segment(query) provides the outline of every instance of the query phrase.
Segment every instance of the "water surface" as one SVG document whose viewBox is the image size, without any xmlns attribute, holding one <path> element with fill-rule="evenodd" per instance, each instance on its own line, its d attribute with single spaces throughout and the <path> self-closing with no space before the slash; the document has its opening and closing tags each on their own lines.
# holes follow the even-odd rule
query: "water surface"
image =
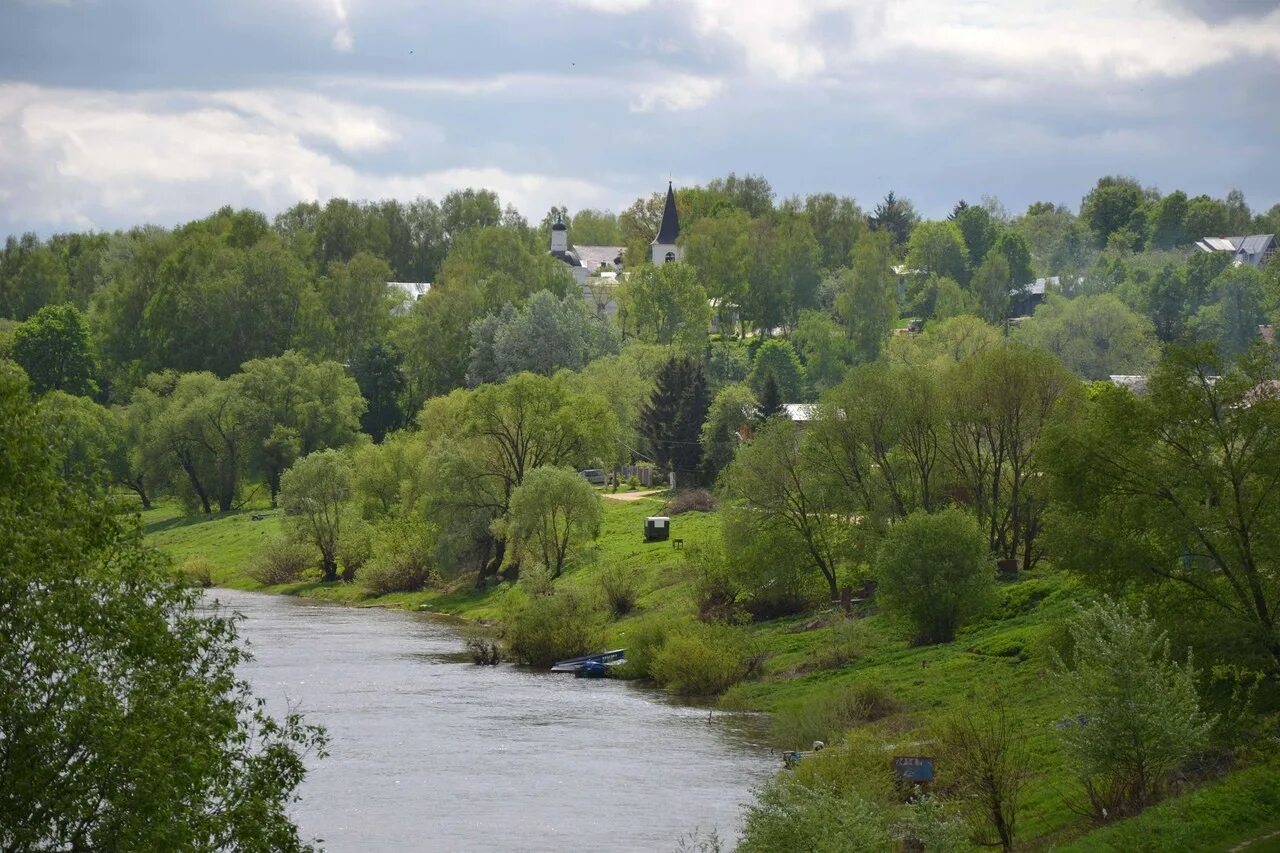
<svg viewBox="0 0 1280 853">
<path fill-rule="evenodd" d="M 776 767 L 776 759 L 758 743 L 743 719 L 674 704 L 657 692 L 620 682 L 553 676 L 508 666 L 478 667 L 459 659 L 463 646 L 458 630 L 436 618 L 396 611 L 348 608 L 293 598 L 217 589 L 209 594 L 247 617 L 240 629 L 256 657 L 242 672 L 278 714 L 289 703 L 329 730 L 329 758 L 313 762 L 293 813 L 305 837 L 318 838 L 329 851 L 451 850 L 592 851 L 672 850 L 683 833 L 714 828 L 729 842 L 736 838 L 742 804 Z"/>
</svg>

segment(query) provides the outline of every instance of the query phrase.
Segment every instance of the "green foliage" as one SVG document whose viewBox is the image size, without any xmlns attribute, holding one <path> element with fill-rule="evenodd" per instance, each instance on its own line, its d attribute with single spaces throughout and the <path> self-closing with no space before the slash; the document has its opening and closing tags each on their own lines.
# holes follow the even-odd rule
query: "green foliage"
<svg viewBox="0 0 1280 853">
<path fill-rule="evenodd" d="M 1146 218 L 1142 211 L 1145 201 L 1143 191 L 1139 183 L 1130 177 L 1109 176 L 1099 179 L 1097 185 L 1084 197 L 1081 207 L 1081 218 L 1093 232 L 1098 245 L 1105 245 L 1113 234 L 1126 228 L 1135 235 L 1146 233 Z"/>
<path fill-rule="evenodd" d="M 43 306 L 31 317 L 18 325 L 13 332 L 11 358 L 27 372 L 34 394 L 38 395 L 50 390 L 60 390 L 75 396 L 91 396 L 98 390 L 94 377 L 96 370 L 90 349 L 87 325 L 81 312 L 71 304 Z"/>
<path fill-rule="evenodd" d="M 1011 299 L 1010 292 L 1013 285 L 1012 273 L 1007 258 L 1000 252 L 991 252 L 974 273 L 970 287 L 978 299 L 980 314 L 988 323 L 998 323 L 1003 321 L 1007 315 Z"/>
<path fill-rule="evenodd" d="M 771 377 L 776 385 L 777 391 L 785 402 L 796 402 L 807 399 L 805 372 L 795 351 L 788 341 L 776 339 L 769 339 L 762 344 L 755 354 L 749 379 L 749 384 L 757 396 L 762 396 L 766 380 Z"/>
<path fill-rule="evenodd" d="M 636 572 L 621 566 L 614 565 L 605 569 L 599 576 L 600 591 L 607 610 L 617 617 L 624 617 L 634 610 L 640 594 L 640 580 Z"/>
<path fill-rule="evenodd" d="M 137 524 L 118 513 L 119 507 L 89 480 L 63 481 L 28 398 L 27 381 L 14 368 L 0 364 L 0 552 L 6 556 L 0 583 L 0 736 L 6 759 L 0 763 L 0 845 L 7 849 L 175 850 L 204 848 L 306 850 L 286 812 L 305 773 L 304 755 L 324 748 L 324 734 L 295 716 L 271 718 L 236 672 L 245 655 L 237 640 L 235 620 L 204 605 L 156 551 L 143 546 Z"/>
<path fill-rule="evenodd" d="M 653 393 L 641 412 L 640 431 L 659 467 L 676 473 L 680 486 L 695 482 L 703 475 L 700 440 L 700 432 L 707 418 L 709 404 L 705 375 L 700 364 L 688 358 L 671 358 L 661 369 Z"/>
<path fill-rule="evenodd" d="M 600 498 L 593 487 L 572 468 L 547 466 L 535 469 L 527 474 L 511 495 L 507 531 L 509 538 L 519 551 L 535 557 L 552 572 L 552 577 L 558 577 L 571 550 L 598 537 L 601 520 Z"/>
<path fill-rule="evenodd" d="M 1104 379 L 1113 374 L 1146 375 L 1159 359 L 1159 348 L 1151 323 L 1131 310 L 1114 294 L 1080 296 L 1069 300 L 1054 296 L 1040 306 L 1033 317 L 1018 327 L 1015 337 L 1026 344 L 1052 352 L 1066 367 L 1085 379 Z"/>
<path fill-rule="evenodd" d="M 892 271 L 893 261 L 891 239 L 887 231 L 878 230 L 865 233 L 854 247 L 851 268 L 841 273 L 837 284 L 836 311 L 846 329 L 855 359 L 863 363 L 878 360 L 897 315 L 896 282 Z"/>
<path fill-rule="evenodd" d="M 281 501 L 293 538 L 313 545 L 321 555 L 323 580 L 327 582 L 336 580 L 338 548 L 342 540 L 343 523 L 352 495 L 352 470 L 349 460 L 339 452 L 331 449 L 313 453 L 300 459 L 282 476 Z"/>
<path fill-rule="evenodd" d="M 915 227 L 911 234 L 906 260 L 906 266 L 915 272 L 947 277 L 958 280 L 966 280 L 969 261 L 969 252 L 963 233 L 956 223 L 944 220 L 924 222 Z"/>
<path fill-rule="evenodd" d="M 825 787 L 811 787 L 785 774 L 764 788 L 747 810 L 743 836 L 737 849 L 742 853 L 772 853 L 783 850 L 803 850 L 812 853 L 844 853 L 851 850 L 888 850 L 894 848 L 890 819 L 884 806 L 854 794 L 843 796 Z"/>
<path fill-rule="evenodd" d="M 654 655 L 649 668 L 650 675 L 659 685 L 685 696 L 708 697 L 717 695 L 752 674 L 759 665 L 758 653 L 742 629 L 724 625 L 696 623 L 687 624 L 672 631 Z"/>
<path fill-rule="evenodd" d="M 694 267 L 683 263 L 667 263 L 657 267 L 647 266 L 633 272 L 619 294 L 619 313 L 623 328 L 631 327 L 641 339 L 659 344 L 672 345 L 686 352 L 700 352 L 706 343 L 711 312 L 706 291 L 699 282 Z"/>
<path fill-rule="evenodd" d="M 916 643 L 929 644 L 951 641 L 959 627 L 984 611 L 991 599 L 993 573 L 985 537 L 969 514 L 950 507 L 935 514 L 916 512 L 891 528 L 877 554 L 875 569 L 879 584 L 877 596 L 888 610 L 899 615 L 911 625 Z"/>
<path fill-rule="evenodd" d="M 261 547 L 247 573 L 252 579 L 265 586 L 272 586 L 297 582 L 314 563 L 315 551 L 305 543 L 281 537 L 270 540 Z"/>
<path fill-rule="evenodd" d="M 572 292 L 559 299 L 546 290 L 534 294 L 522 308 L 517 309 L 509 303 L 500 312 L 476 321 L 471 326 L 472 349 L 467 374 L 468 384 L 473 386 L 486 382 L 500 382 L 513 375 L 525 371 L 550 376 L 560 369 L 580 370 L 598 357 L 616 352 L 619 344 L 616 333 L 605 321 L 590 311 L 579 294 Z"/>
<path fill-rule="evenodd" d="M 770 720 L 770 739 L 780 747 L 795 749 L 807 749 L 813 742 L 836 743 L 848 730 L 884 719 L 904 710 L 904 706 L 884 686 L 871 682 L 857 682 L 810 698 L 800 704 L 779 709 Z"/>
<path fill-rule="evenodd" d="M 414 591 L 422 588 L 434 574 L 435 531 L 431 526 L 411 518 L 403 518 L 381 528 L 370 559 L 357 573 L 356 579 L 361 586 L 375 595 Z"/>
<path fill-rule="evenodd" d="M 557 590 L 552 594 L 531 595 L 518 588 L 507 593 L 502 605 L 504 637 L 510 657 L 523 664 L 545 668 L 556 661 L 599 650 L 602 642 L 602 614 L 592 607 L 588 599 L 572 590 Z"/>
<path fill-rule="evenodd" d="M 1009 703 L 998 697 L 984 698 L 981 708 L 971 713 L 950 717 L 943 725 L 940 738 L 945 779 L 943 783 L 953 787 L 955 799 L 959 801 L 977 838 L 985 844 L 996 844 L 1006 851 L 1013 850 L 1017 836 L 1018 816 L 1024 804 L 1025 792 L 1032 770 L 1032 760 L 1026 735 L 1009 713 Z"/>
<path fill-rule="evenodd" d="M 1080 609 L 1069 624 L 1073 647 L 1069 666 L 1058 675 L 1071 708 L 1078 714 L 1079 724 L 1066 728 L 1063 735 L 1068 755 L 1084 783 L 1095 815 L 1101 819 L 1137 813 L 1160 797 L 1172 771 L 1204 745 L 1213 720 L 1202 711 L 1196 689 L 1196 674 L 1189 659 L 1184 665 L 1173 660 L 1169 638 L 1150 618 L 1144 607 L 1135 611 L 1122 603 L 1106 599 L 1087 609 Z"/>
</svg>

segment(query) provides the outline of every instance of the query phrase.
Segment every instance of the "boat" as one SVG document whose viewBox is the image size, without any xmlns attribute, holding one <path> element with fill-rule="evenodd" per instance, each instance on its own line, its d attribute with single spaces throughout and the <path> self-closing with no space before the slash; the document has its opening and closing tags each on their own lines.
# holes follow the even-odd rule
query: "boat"
<svg viewBox="0 0 1280 853">
<path fill-rule="evenodd" d="M 562 673 L 577 673 L 585 667 L 590 664 L 592 670 L 599 668 L 600 672 L 595 677 L 603 677 L 603 667 L 619 665 L 625 661 L 625 649 L 615 649 L 558 661 L 551 667 L 551 672 Z M 584 673 L 583 677 L 593 677 Z"/>
</svg>

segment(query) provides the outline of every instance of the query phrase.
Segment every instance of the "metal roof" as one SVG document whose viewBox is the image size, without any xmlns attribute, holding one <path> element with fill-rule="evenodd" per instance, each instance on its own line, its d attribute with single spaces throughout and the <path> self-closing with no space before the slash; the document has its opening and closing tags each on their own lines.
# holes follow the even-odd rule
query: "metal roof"
<svg viewBox="0 0 1280 853">
<path fill-rule="evenodd" d="M 623 247 L 615 246 L 591 246 L 575 244 L 573 249 L 583 267 L 593 272 L 599 269 L 603 265 L 609 268 L 621 266 L 621 258 L 623 251 Z"/>
</svg>

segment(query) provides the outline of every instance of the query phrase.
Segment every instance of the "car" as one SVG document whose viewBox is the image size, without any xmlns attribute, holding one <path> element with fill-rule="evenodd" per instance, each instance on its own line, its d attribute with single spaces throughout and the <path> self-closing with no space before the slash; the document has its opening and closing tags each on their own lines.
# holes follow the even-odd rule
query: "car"
<svg viewBox="0 0 1280 853">
<path fill-rule="evenodd" d="M 591 484 L 597 486 L 606 486 L 607 478 L 605 471 L 598 469 L 584 469 L 578 473 Z"/>
</svg>

